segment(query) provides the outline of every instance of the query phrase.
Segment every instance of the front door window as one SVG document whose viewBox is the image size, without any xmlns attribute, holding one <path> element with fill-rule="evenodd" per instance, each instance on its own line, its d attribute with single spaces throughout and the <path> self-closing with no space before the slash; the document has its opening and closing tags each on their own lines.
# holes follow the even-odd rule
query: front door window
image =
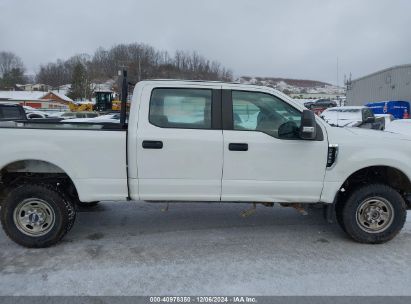
<svg viewBox="0 0 411 304">
<path fill-rule="evenodd" d="M 283 101 L 271 95 L 259 92 L 237 91 L 232 92 L 234 130 L 260 131 L 276 138 L 283 139 L 299 139 L 299 130 L 301 123 L 301 112 Z"/>
</svg>

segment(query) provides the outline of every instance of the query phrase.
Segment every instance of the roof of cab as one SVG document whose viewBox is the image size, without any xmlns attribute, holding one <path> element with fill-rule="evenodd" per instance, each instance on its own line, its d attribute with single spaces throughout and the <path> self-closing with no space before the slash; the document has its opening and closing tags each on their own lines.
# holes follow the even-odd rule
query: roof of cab
<svg viewBox="0 0 411 304">
<path fill-rule="evenodd" d="M 215 85 L 222 84 L 220 85 L 241 86 L 245 86 L 250 88 L 259 89 L 257 88 L 264 89 L 262 88 L 275 90 L 275 89 L 271 87 L 258 85 L 241 83 L 239 82 L 226 82 L 222 81 L 200 80 L 196 80 L 174 79 L 146 79 L 141 81 L 136 84 L 137 85 L 140 83 L 160 83 L 170 85 L 168 84 L 182 85 L 186 84 L 188 85 L 192 85 L 196 83 L 201 84 L 207 85 L 207 84 L 211 85 Z"/>
<path fill-rule="evenodd" d="M 239 82 L 229 82 L 219 81 L 203 80 L 199 80 L 181 79 L 147 79 L 142 81 L 146 81 L 165 82 L 176 82 L 199 83 L 213 83 L 230 84 L 243 84 Z"/>
</svg>

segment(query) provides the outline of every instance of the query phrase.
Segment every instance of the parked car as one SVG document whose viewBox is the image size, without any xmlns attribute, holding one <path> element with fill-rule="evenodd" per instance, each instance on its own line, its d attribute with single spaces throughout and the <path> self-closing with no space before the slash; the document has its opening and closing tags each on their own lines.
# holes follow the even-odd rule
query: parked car
<svg viewBox="0 0 411 304">
<path fill-rule="evenodd" d="M 337 106 L 337 102 L 333 100 L 325 99 L 320 99 L 311 103 L 311 102 L 305 104 L 306 107 L 310 109 L 319 108 L 328 108 L 335 107 Z"/>
<path fill-rule="evenodd" d="M 100 115 L 96 112 L 66 112 L 61 115 L 60 116 L 61 119 L 69 119 L 86 118 L 94 118 L 99 116 Z"/>
<path fill-rule="evenodd" d="M 61 118 L 61 116 L 67 113 L 71 113 L 70 112 L 64 111 L 55 111 L 57 112 L 52 112 L 48 113 L 49 115 L 49 117 L 56 118 Z"/>
<path fill-rule="evenodd" d="M 33 119 L 48 118 L 49 116 L 48 114 L 44 112 L 29 106 L 23 106 L 24 109 L 26 113 L 28 119 Z"/>
<path fill-rule="evenodd" d="M 18 104 L 4 103 L 0 103 L 0 121 L 7 121 L 22 120 L 26 120 L 27 118 L 26 114 L 23 107 L 22 106 Z"/>
<path fill-rule="evenodd" d="M 385 131 L 393 133 L 401 134 L 409 136 L 411 136 L 411 119 L 399 119 L 393 121 L 389 124 L 386 126 Z"/>
<path fill-rule="evenodd" d="M 57 243 L 73 226 L 76 214 L 75 203 L 80 202 L 140 200 L 177 202 L 186 201 L 249 202 L 271 205 L 276 202 L 302 209 L 311 205 L 324 206 L 326 218 L 330 221 L 335 218 L 350 238 L 363 243 L 384 243 L 395 237 L 405 224 L 411 189 L 411 140 L 400 135 L 357 128 L 332 127 L 312 112 L 278 91 L 268 87 L 213 82 L 158 80 L 140 81 L 135 87 L 127 124 L 80 124 L 74 129 L 72 123 L 45 124 L 31 121 L 0 129 L 0 187 L 4 196 L 0 217 L 3 229 L 12 240 L 26 247 L 46 247 Z M 121 122 L 126 118 L 122 111 Z M 127 90 L 125 78 L 123 90 Z"/>
<path fill-rule="evenodd" d="M 60 121 L 63 123 L 73 123 L 77 122 L 86 123 L 119 123 L 120 121 L 120 115 L 119 113 L 115 113 L 113 114 L 108 114 L 95 117 L 91 118 L 81 118 L 67 119 Z"/>
<path fill-rule="evenodd" d="M 383 130 L 383 120 L 377 121 L 374 114 L 368 107 L 360 106 L 345 106 L 343 107 L 338 107 L 326 109 L 320 116 L 322 118 L 331 125 L 341 127 L 358 127 Z"/>
<path fill-rule="evenodd" d="M 311 107 L 315 102 L 315 100 L 311 100 L 303 102 L 304 106 L 308 109 L 312 108 Z"/>
<path fill-rule="evenodd" d="M 376 118 L 376 121 L 378 121 L 384 126 L 383 129 L 385 129 L 391 122 L 395 120 L 394 116 L 391 114 L 374 114 Z"/>
</svg>

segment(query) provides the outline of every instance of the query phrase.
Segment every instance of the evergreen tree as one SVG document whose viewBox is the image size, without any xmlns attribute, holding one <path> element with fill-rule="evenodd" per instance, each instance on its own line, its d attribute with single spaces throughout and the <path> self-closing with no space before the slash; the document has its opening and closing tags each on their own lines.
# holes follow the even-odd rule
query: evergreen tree
<svg viewBox="0 0 411 304">
<path fill-rule="evenodd" d="M 75 64 L 72 75 L 71 87 L 68 96 L 74 100 L 90 99 L 92 94 L 91 82 L 88 76 L 87 68 L 80 62 Z"/>
</svg>

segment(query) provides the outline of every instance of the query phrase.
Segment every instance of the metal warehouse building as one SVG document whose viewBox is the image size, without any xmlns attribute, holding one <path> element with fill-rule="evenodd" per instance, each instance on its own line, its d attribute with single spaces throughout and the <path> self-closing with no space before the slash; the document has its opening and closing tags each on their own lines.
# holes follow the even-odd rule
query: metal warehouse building
<svg viewBox="0 0 411 304">
<path fill-rule="evenodd" d="M 347 82 L 347 105 L 363 105 L 369 102 L 384 101 L 407 101 L 411 102 L 411 64 L 394 66 L 354 80 Z"/>
</svg>

